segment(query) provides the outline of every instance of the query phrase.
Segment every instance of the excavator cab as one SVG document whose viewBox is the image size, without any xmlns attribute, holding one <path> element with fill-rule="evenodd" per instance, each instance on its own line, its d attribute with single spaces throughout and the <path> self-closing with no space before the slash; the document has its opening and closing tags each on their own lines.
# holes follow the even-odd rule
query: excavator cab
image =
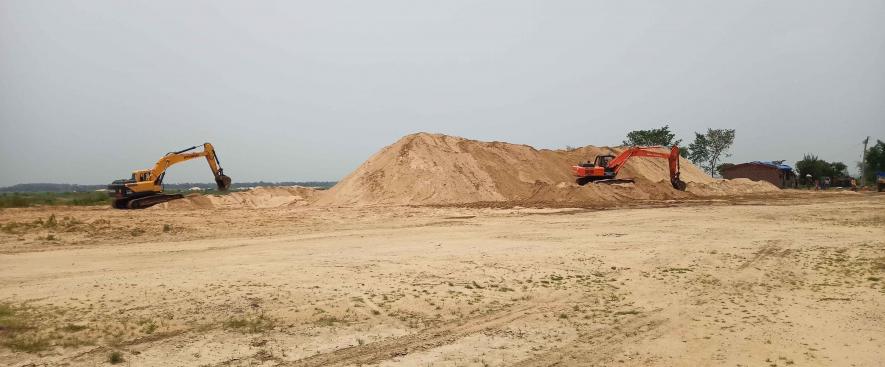
<svg viewBox="0 0 885 367">
<path fill-rule="evenodd" d="M 588 168 L 599 167 L 607 167 L 609 163 L 615 157 L 612 155 L 598 155 L 593 162 L 589 161 L 579 164 L 580 167 Z"/>
<path fill-rule="evenodd" d="M 596 181 L 613 179 L 616 173 L 613 169 L 609 167 L 610 162 L 615 158 L 613 155 L 600 155 L 595 157 L 595 159 L 592 163 L 589 161 L 573 167 L 573 172 L 576 177 L 576 182 L 580 185 L 584 185 L 590 182 Z"/>
<path fill-rule="evenodd" d="M 613 155 L 601 155 L 596 157 L 596 161 L 595 165 L 598 167 L 608 167 L 609 163 L 615 158 Z"/>
</svg>

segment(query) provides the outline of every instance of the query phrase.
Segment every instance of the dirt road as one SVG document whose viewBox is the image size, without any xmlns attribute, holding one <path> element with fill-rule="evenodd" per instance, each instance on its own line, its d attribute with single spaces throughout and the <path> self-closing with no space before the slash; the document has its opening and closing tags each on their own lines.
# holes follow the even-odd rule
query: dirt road
<svg viewBox="0 0 885 367">
<path fill-rule="evenodd" d="M 881 195 L 810 196 L 728 204 L 714 201 L 655 208 L 632 208 L 611 210 L 371 207 L 358 209 L 316 208 L 121 212 L 102 209 L 29 209 L 0 211 L 0 316 L 7 328 L 0 328 L 0 365 L 107 365 L 112 354 L 132 366 L 324 366 L 347 365 L 415 366 L 547 366 L 551 365 L 674 366 L 880 366 L 885 357 L 885 197 Z"/>
</svg>

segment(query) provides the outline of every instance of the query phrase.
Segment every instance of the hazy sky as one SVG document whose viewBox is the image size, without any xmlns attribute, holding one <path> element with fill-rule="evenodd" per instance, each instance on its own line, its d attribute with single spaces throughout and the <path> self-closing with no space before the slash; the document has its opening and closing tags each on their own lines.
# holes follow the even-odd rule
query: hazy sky
<svg viewBox="0 0 885 367">
<path fill-rule="evenodd" d="M 1 0 L 0 5 L 0 186 L 30 182 L 106 183 L 152 165 L 165 152 L 209 141 L 216 145 L 227 173 L 236 181 L 269 180 L 339 180 L 373 153 L 408 133 L 424 131 L 527 144 L 541 148 L 619 144 L 628 130 L 657 127 L 667 122 L 685 140 L 708 127 L 737 129 L 731 162 L 784 159 L 792 163 L 807 152 L 854 167 L 861 153 L 860 142 L 866 135 L 885 140 L 885 1 L 414 1 L 61 1 Z M 171 168 L 166 182 L 212 182 L 205 162 L 191 162 Z"/>
</svg>

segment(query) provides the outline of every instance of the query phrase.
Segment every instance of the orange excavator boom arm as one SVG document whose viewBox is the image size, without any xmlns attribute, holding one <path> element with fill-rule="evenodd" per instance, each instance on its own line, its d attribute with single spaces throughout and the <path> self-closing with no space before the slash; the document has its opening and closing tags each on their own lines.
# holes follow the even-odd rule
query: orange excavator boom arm
<svg viewBox="0 0 885 367">
<path fill-rule="evenodd" d="M 631 147 L 621 153 L 609 162 L 608 168 L 613 169 L 616 175 L 631 157 L 646 157 L 667 159 L 669 164 L 670 180 L 674 187 L 679 188 L 685 185 L 680 179 L 679 152 L 679 148 L 676 146 L 671 147 L 669 153 L 660 152 L 660 149 L 667 149 L 661 146 L 651 146 L 649 147 Z"/>
</svg>

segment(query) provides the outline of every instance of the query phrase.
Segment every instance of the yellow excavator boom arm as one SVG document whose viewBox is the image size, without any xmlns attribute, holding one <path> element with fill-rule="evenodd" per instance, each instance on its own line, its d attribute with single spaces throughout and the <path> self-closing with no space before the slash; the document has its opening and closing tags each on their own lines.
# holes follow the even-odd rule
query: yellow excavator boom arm
<svg viewBox="0 0 885 367">
<path fill-rule="evenodd" d="M 135 182 L 127 185 L 135 192 L 152 191 L 160 191 L 163 177 L 167 169 L 176 164 L 201 157 L 205 157 L 209 165 L 219 189 L 224 190 L 228 189 L 230 184 L 230 179 L 223 174 L 223 170 L 220 166 L 218 157 L 213 146 L 208 142 L 203 144 L 203 150 L 198 152 L 189 152 L 197 148 L 197 146 L 192 147 L 176 152 L 170 152 L 156 162 L 153 168 L 148 170 L 135 171 L 133 174 Z"/>
</svg>

